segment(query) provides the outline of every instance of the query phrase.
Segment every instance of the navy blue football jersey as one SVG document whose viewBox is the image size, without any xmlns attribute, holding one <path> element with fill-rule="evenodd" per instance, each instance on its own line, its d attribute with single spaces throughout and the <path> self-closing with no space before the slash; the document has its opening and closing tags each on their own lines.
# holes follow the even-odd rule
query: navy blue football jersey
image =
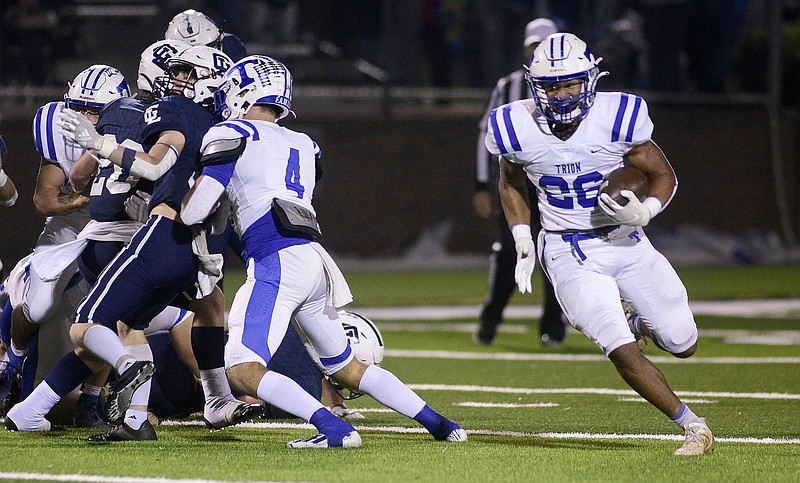
<svg viewBox="0 0 800 483">
<path fill-rule="evenodd" d="M 162 202 L 179 212 L 182 199 L 188 191 L 195 172 L 200 171 L 200 148 L 203 137 L 213 124 L 212 115 L 209 111 L 184 96 L 170 95 L 156 101 L 145 110 L 144 119 L 146 125 L 143 132 L 144 143 L 148 151 L 157 141 L 160 133 L 171 130 L 181 132 L 185 138 L 185 144 L 174 166 L 156 181 L 150 205 L 151 209 Z"/>
<path fill-rule="evenodd" d="M 0 136 L 0 160 L 2 160 L 2 166 L 5 168 L 7 165 L 7 148 L 2 136 Z"/>
<path fill-rule="evenodd" d="M 101 167 L 92 185 L 89 208 L 92 219 L 103 222 L 130 220 L 125 211 L 124 202 L 138 190 L 152 193 L 153 183 L 132 174 L 127 170 L 112 163 L 108 163 Z M 150 102 L 126 97 L 112 102 L 105 106 L 101 113 L 95 129 L 101 134 L 113 134 L 120 145 L 139 151 L 143 151 L 142 140 L 142 133 L 145 125 L 143 113 Z"/>
<path fill-rule="evenodd" d="M 223 36 L 222 50 L 234 63 L 237 62 L 248 55 L 244 44 L 237 36 L 226 32 Z"/>
</svg>

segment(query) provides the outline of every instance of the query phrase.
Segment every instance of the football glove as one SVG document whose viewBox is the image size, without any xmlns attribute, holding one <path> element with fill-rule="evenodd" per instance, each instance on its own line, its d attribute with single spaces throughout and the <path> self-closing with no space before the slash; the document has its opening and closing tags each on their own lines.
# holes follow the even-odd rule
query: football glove
<svg viewBox="0 0 800 483">
<path fill-rule="evenodd" d="M 151 198 L 150 194 L 140 190 L 138 190 L 131 196 L 125 200 L 124 205 L 126 213 L 132 220 L 141 222 L 142 223 L 146 223 L 149 217 L 149 211 L 148 204 Z"/>
<path fill-rule="evenodd" d="M 515 268 L 515 280 L 518 286 L 520 293 L 532 293 L 532 274 L 535 268 L 536 260 L 536 255 L 534 245 L 532 238 L 526 237 L 521 237 L 516 240 L 515 245 L 517 256 L 517 260 Z"/>
<path fill-rule="evenodd" d="M 75 142 L 85 149 L 92 149 L 99 152 L 98 153 L 106 159 L 117 146 L 115 138 L 112 134 L 102 135 L 98 134 L 93 123 L 84 116 L 76 111 L 69 109 L 63 109 L 59 114 L 60 121 L 55 122 L 60 128 L 60 133 L 66 138 Z"/>
<path fill-rule="evenodd" d="M 606 193 L 601 193 L 598 197 L 598 204 L 604 213 L 616 223 L 623 225 L 638 226 L 646 226 L 652 217 L 650 209 L 642 203 L 632 191 L 628 190 L 621 190 L 619 194 L 628 199 L 628 203 L 623 206 L 616 202 Z"/>
</svg>

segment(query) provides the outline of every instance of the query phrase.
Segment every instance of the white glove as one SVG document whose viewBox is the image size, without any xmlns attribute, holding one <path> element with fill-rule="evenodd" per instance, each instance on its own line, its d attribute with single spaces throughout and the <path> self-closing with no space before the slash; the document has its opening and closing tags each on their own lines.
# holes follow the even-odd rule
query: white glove
<svg viewBox="0 0 800 483">
<path fill-rule="evenodd" d="M 615 222 L 622 225 L 639 226 L 646 226 L 649 222 L 652 216 L 650 209 L 638 199 L 638 198 L 631 190 L 621 190 L 619 194 L 628 199 L 628 203 L 624 207 L 615 201 L 606 193 L 601 193 L 598 197 L 598 204 L 604 213 Z"/>
<path fill-rule="evenodd" d="M 359 412 L 355 410 L 348 408 L 342 404 L 338 404 L 329 408 L 330 412 L 336 416 L 343 419 L 365 419 L 365 417 Z"/>
<path fill-rule="evenodd" d="M 59 114 L 60 120 L 55 123 L 60 127 L 60 133 L 66 138 L 75 142 L 85 149 L 92 149 L 98 151 L 100 155 L 107 158 L 117 145 L 115 138 L 110 134 L 103 136 L 97 133 L 93 123 L 84 116 L 76 111 L 69 109 L 64 109 Z"/>
<path fill-rule="evenodd" d="M 151 194 L 138 190 L 134 194 L 124 201 L 124 205 L 126 213 L 132 220 L 141 222 L 142 223 L 146 223 L 149 217 L 149 211 L 148 204 L 151 198 Z"/>
<path fill-rule="evenodd" d="M 532 274 L 535 268 L 536 260 L 536 254 L 534 244 L 532 238 L 528 237 L 521 237 L 516 240 L 515 245 L 517 256 L 517 260 L 515 268 L 515 280 L 518 286 L 520 293 L 532 293 Z"/>
</svg>

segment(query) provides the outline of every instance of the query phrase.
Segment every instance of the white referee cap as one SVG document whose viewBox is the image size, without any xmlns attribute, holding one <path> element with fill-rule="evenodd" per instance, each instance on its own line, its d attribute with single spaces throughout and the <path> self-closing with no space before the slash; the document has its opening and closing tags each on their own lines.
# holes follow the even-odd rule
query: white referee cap
<svg viewBox="0 0 800 483">
<path fill-rule="evenodd" d="M 535 42 L 540 42 L 550 35 L 557 32 L 558 30 L 555 24 L 552 20 L 545 18 L 539 18 L 527 23 L 525 31 L 524 47 L 528 47 Z"/>
</svg>

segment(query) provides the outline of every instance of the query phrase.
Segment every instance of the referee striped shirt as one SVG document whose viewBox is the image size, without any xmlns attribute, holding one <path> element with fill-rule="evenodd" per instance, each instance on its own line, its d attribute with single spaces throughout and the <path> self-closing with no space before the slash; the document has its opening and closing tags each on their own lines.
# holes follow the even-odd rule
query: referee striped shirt
<svg viewBox="0 0 800 483">
<path fill-rule="evenodd" d="M 497 158 L 491 155 L 485 148 L 484 140 L 487 130 L 487 124 L 492 110 L 501 105 L 522 99 L 530 98 L 530 90 L 524 78 L 525 69 L 520 69 L 500 79 L 493 90 L 486 110 L 479 124 L 479 135 L 477 145 L 475 172 L 476 191 L 488 189 L 491 173 L 497 166 Z"/>
</svg>

